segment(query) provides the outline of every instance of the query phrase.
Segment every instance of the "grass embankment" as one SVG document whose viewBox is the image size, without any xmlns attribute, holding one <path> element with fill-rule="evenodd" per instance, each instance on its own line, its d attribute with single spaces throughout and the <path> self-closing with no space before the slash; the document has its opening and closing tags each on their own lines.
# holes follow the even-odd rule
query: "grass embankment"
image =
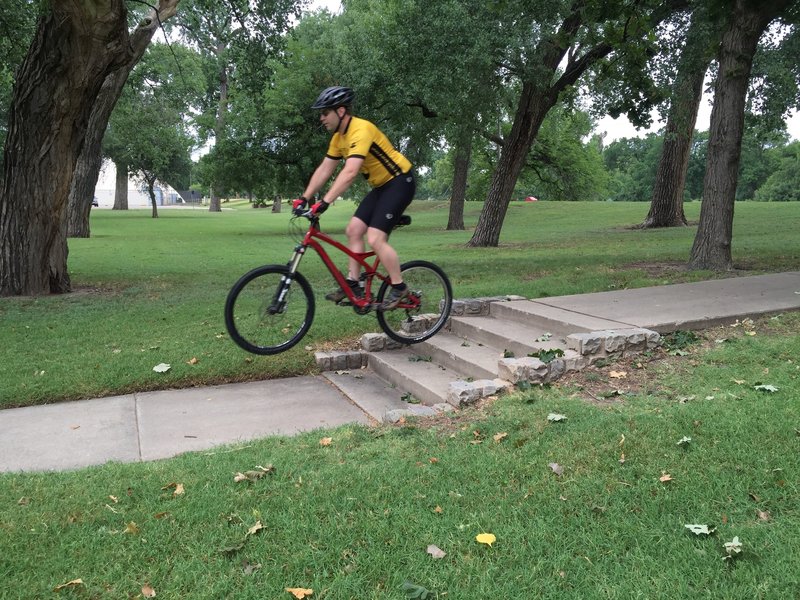
<svg viewBox="0 0 800 600">
<path fill-rule="evenodd" d="M 222 310 L 227 291 L 241 274 L 263 263 L 286 263 L 294 245 L 288 233 L 288 214 L 240 207 L 222 212 L 161 210 L 159 219 L 151 219 L 149 211 L 92 211 L 92 238 L 70 240 L 69 266 L 75 293 L 58 297 L 0 299 L 3 357 L 0 363 L 0 407 L 10 407 L 158 389 L 287 376 L 314 370 L 312 350 L 378 330 L 373 316 L 359 317 L 347 308 L 333 306 L 322 298 L 332 283 L 319 258 L 309 254 L 300 267 L 315 287 L 318 313 L 308 337 L 290 352 L 274 357 L 252 357 L 236 347 L 225 334 Z M 646 215 L 646 204 L 578 203 L 515 203 L 509 208 L 499 248 L 465 248 L 472 231 L 446 232 L 447 205 L 416 201 L 409 211 L 415 223 L 392 237 L 402 259 L 424 258 L 440 264 L 451 277 L 456 298 L 509 293 L 537 297 L 697 280 L 715 276 L 707 272 L 687 272 L 681 268 L 688 258 L 695 227 L 647 232 L 630 228 Z M 733 249 L 736 264 L 752 273 L 797 269 L 800 244 L 795 225 L 800 219 L 800 204 L 737 204 Z M 342 203 L 324 215 L 323 227 L 341 237 L 353 205 Z M 469 203 L 464 216 L 469 230 L 475 223 L 482 205 Z M 698 219 L 699 203 L 685 206 L 689 220 Z M 162 362 L 173 366 L 168 373 L 154 373 L 151 368 Z"/>
<path fill-rule="evenodd" d="M 154 591 L 158 598 L 293 598 L 284 588 L 312 589 L 311 599 L 495 598 L 656 599 L 782 599 L 800 596 L 797 567 L 800 562 L 800 408 L 797 397 L 800 315 L 792 314 L 713 334 L 728 338 L 723 344 L 709 338 L 710 352 L 688 346 L 677 362 L 644 362 L 630 367 L 649 371 L 648 391 L 603 405 L 580 400 L 580 380 L 565 380 L 551 388 L 531 390 L 433 421 L 378 428 L 351 427 L 259 441 L 147 464 L 109 465 L 67 474 L 0 475 L 0 562 L 5 598 L 46 598 L 58 584 L 82 580 L 61 590 L 61 596 L 80 598 L 136 598 Z M 608 388 L 627 388 L 626 379 L 596 369 L 591 380 L 604 377 Z M 711 536 L 696 536 L 684 527 L 691 523 L 717 529 Z M 738 537 L 742 552 L 728 561 L 725 546 Z M 493 533 L 497 541 L 490 547 L 475 541 L 480 533 Z M 236 472 L 256 471 L 251 481 L 234 482 Z M 436 560 L 426 551 L 433 544 L 447 555 Z M 549 420 L 551 412 L 566 416 L 564 421 Z M 425 588 L 431 595 L 411 596 Z"/>
</svg>

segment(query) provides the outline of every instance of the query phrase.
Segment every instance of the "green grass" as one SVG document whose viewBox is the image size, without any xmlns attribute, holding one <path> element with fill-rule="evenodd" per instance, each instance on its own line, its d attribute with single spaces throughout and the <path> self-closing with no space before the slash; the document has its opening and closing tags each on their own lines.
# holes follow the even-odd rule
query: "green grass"
<svg viewBox="0 0 800 600">
<path fill-rule="evenodd" d="M 0 408 L 149 390 L 276 377 L 313 371 L 313 350 L 378 329 L 373 315 L 358 317 L 352 310 L 327 304 L 322 297 L 333 285 L 317 256 L 306 256 L 300 268 L 316 290 L 317 315 L 308 337 L 290 352 L 274 357 L 256 357 L 239 350 L 225 335 L 222 312 L 227 291 L 242 273 L 264 263 L 286 263 L 294 244 L 288 234 L 288 215 L 241 206 L 221 212 L 161 210 L 159 219 L 151 219 L 149 210 L 122 212 L 92 211 L 92 238 L 70 240 L 69 267 L 75 293 L 58 297 L 0 299 L 3 351 L 0 363 Z M 456 297 L 509 294 L 539 297 L 699 280 L 716 276 L 707 272 L 689 272 L 678 268 L 687 261 L 695 227 L 645 232 L 629 228 L 645 218 L 647 204 L 593 203 L 516 203 L 509 207 L 499 248 L 470 249 L 465 247 L 482 205 L 469 203 L 466 210 L 467 232 L 446 232 L 447 205 L 417 201 L 410 209 L 414 224 L 392 236 L 402 260 L 424 258 L 440 264 L 451 277 Z M 741 203 L 736 206 L 733 252 L 736 265 L 752 273 L 797 269 L 800 248 L 795 225 L 800 219 L 798 203 Z M 325 214 L 324 227 L 344 240 L 343 229 L 352 212 L 352 205 L 344 202 Z M 686 204 L 687 218 L 697 221 L 700 203 Z M 163 362 L 173 365 L 169 373 L 153 373 L 152 367 Z M 663 262 L 672 268 L 652 273 L 646 266 Z"/>
<path fill-rule="evenodd" d="M 291 598 L 285 587 L 312 588 L 312 599 L 403 599 L 405 580 L 437 593 L 429 598 L 472 600 L 477 598 L 676 599 L 782 599 L 800 596 L 797 566 L 800 562 L 800 408 L 796 396 L 800 350 L 800 314 L 764 320 L 752 338 L 732 329 L 728 341 L 706 352 L 686 344 L 691 354 L 666 366 L 645 365 L 654 371 L 652 392 L 626 397 L 624 402 L 596 406 L 575 398 L 569 382 L 502 398 L 483 411 L 466 410 L 423 427 L 422 422 L 382 428 L 347 427 L 286 438 L 273 438 L 152 463 L 102 466 L 71 473 L 0 475 L 0 569 L 6 598 L 51 598 L 53 587 L 80 577 L 84 584 L 59 592 L 65 598 L 135 598 L 146 583 L 162 598 Z M 253 482 L 234 483 L 235 473 L 272 464 L 275 473 Z M 724 545 L 738 536 L 744 551 L 735 561 L 724 561 Z M 699 538 L 683 527 L 691 522 L 717 528 L 713 535 Z M 478 544 L 474 536 L 487 531 L 498 537 L 492 548 Z M 425 552 L 432 543 L 447 554 L 437 561 Z M 548 422 L 550 412 L 565 414 L 566 422 Z M 564 466 L 561 477 L 552 472 L 549 462 Z M 757 391 L 757 384 L 773 385 L 776 392 Z M 685 449 L 676 442 L 686 435 L 693 439 Z M 318 443 L 324 435 L 333 438 L 329 446 Z M 259 521 L 264 529 L 246 534 Z M 178 482 L 186 492 L 172 495 Z"/>
</svg>

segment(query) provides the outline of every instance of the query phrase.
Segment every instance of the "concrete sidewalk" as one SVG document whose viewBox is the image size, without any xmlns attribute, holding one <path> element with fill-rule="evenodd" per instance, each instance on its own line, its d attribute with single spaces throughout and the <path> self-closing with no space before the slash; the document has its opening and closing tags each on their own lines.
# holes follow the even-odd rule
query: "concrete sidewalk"
<svg viewBox="0 0 800 600">
<path fill-rule="evenodd" d="M 349 423 L 370 423 L 369 407 L 361 408 L 323 377 L 299 377 L 279 380 L 133 394 L 122 396 L 0 411 L 0 472 L 74 469 L 114 461 L 128 462 L 166 458 L 185 452 L 208 449 L 221 444 L 240 442 L 276 434 L 283 435 Z M 779 274 L 530 300 L 530 313 L 557 311 L 560 319 L 579 323 L 590 321 L 651 329 L 664 333 L 678 329 L 700 329 L 751 317 L 800 309 L 800 271 Z"/>
</svg>

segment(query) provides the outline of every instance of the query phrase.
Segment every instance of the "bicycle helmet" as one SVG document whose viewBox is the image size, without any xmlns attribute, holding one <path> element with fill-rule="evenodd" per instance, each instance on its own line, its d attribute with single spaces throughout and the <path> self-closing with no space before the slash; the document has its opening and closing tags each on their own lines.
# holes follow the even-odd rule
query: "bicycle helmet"
<svg viewBox="0 0 800 600">
<path fill-rule="evenodd" d="M 339 86 L 329 87 L 322 91 L 316 101 L 311 107 L 313 109 L 319 109 L 336 108 L 340 106 L 350 106 L 354 99 L 355 93 L 351 88 Z"/>
</svg>

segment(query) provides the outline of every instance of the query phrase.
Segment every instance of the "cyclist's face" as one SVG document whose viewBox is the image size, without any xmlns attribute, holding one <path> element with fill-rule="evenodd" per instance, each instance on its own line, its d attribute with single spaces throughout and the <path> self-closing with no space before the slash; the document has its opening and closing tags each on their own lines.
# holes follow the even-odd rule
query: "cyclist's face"
<svg viewBox="0 0 800 600">
<path fill-rule="evenodd" d="M 324 109 L 320 111 L 320 121 L 327 131 L 332 132 L 336 130 L 339 126 L 341 119 L 340 115 L 338 114 L 341 109 Z"/>
</svg>

